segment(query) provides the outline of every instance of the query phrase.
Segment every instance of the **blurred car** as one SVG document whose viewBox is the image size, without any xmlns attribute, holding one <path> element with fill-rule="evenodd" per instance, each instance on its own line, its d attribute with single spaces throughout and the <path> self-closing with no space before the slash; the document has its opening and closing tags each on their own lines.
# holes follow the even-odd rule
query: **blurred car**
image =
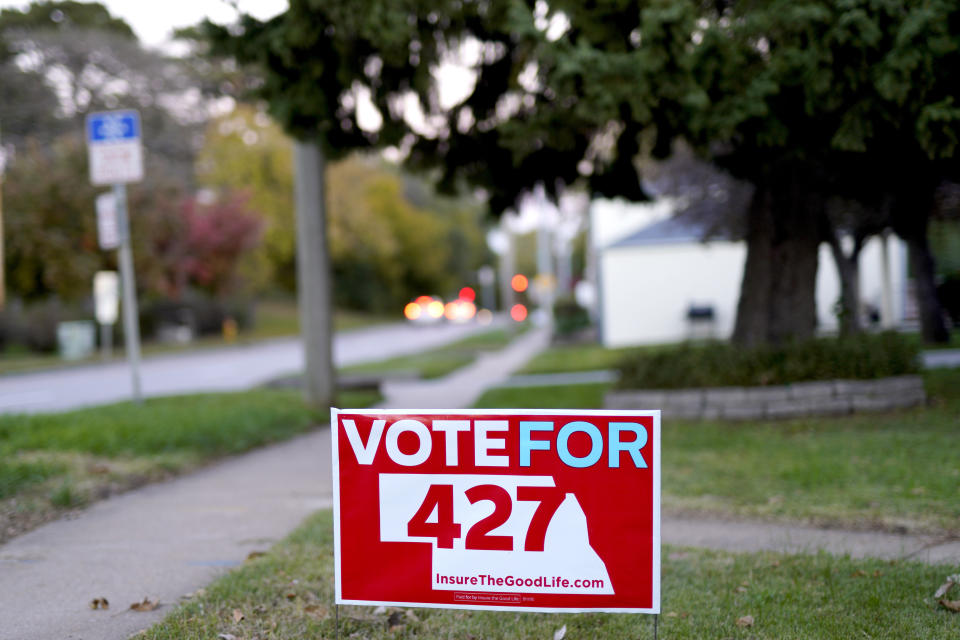
<svg viewBox="0 0 960 640">
<path fill-rule="evenodd" d="M 476 315 L 477 311 L 475 304 L 471 301 L 459 297 L 457 300 L 449 302 L 445 305 L 444 311 L 444 315 L 449 322 L 456 323 L 464 323 L 473 320 Z"/>
<path fill-rule="evenodd" d="M 443 320 L 445 313 L 445 306 L 442 300 L 435 296 L 423 295 L 416 298 L 405 306 L 404 311 L 404 316 L 411 322 L 415 324 L 424 325 L 434 324 Z"/>
</svg>

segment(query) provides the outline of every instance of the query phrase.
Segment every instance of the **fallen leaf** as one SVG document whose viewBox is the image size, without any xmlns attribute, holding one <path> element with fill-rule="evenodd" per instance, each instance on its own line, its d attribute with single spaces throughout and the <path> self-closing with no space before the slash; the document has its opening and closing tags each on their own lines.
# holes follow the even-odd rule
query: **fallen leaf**
<svg viewBox="0 0 960 640">
<path fill-rule="evenodd" d="M 770 564 L 770 567 L 775 568 L 779 567 L 781 563 L 777 559 Z"/>
<path fill-rule="evenodd" d="M 96 598 L 91 601 L 90 606 L 91 609 L 102 609 L 104 610 L 109 609 L 109 603 L 106 598 L 100 597 L 102 598 Z"/>
<path fill-rule="evenodd" d="M 874 578 L 878 578 L 883 576 L 883 572 L 882 572 L 879 570 L 875 570 L 872 575 Z"/>
<path fill-rule="evenodd" d="M 254 550 L 247 554 L 246 560 L 249 561 L 266 555 L 267 552 Z"/>
<path fill-rule="evenodd" d="M 960 574 L 954 574 L 947 577 L 945 581 L 937 590 L 934 595 L 934 598 L 940 598 L 944 597 L 954 584 L 960 584 Z"/>
<path fill-rule="evenodd" d="M 747 615 L 740 618 L 736 621 L 736 625 L 743 628 L 752 627 L 755 621 L 753 615 Z"/>
<path fill-rule="evenodd" d="M 960 613 L 960 600 L 952 600 L 940 599 L 939 602 L 940 604 L 949 610 L 955 612 Z"/>
<path fill-rule="evenodd" d="M 288 600 L 292 600 L 296 598 L 296 593 L 292 592 L 288 592 L 284 595 Z"/>
<path fill-rule="evenodd" d="M 665 615 L 665 617 L 672 618 L 677 618 L 684 619 L 688 618 L 690 614 L 686 612 L 681 612 L 679 613 L 671 611 Z"/>
<path fill-rule="evenodd" d="M 140 612 L 145 612 L 152 611 L 158 608 L 160 605 L 159 601 L 152 601 L 147 597 L 146 597 L 140 602 L 136 602 L 130 605 L 129 609 Z"/>
<path fill-rule="evenodd" d="M 238 609 L 234 609 L 232 613 L 233 618 L 235 622 L 239 622 L 245 619 L 245 616 L 242 611 Z"/>
<path fill-rule="evenodd" d="M 566 634 L 567 630 L 566 624 L 562 626 L 562 627 L 555 632 L 553 636 L 553 640 L 563 640 Z"/>
<path fill-rule="evenodd" d="M 867 576 L 867 573 L 863 570 L 857 570 L 851 574 L 851 577 L 863 577 Z"/>
</svg>

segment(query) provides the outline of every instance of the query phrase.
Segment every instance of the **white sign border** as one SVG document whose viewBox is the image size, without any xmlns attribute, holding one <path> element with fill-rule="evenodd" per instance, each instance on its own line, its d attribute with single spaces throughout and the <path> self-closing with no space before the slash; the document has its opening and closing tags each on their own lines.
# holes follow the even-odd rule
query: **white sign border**
<svg viewBox="0 0 960 640">
<path fill-rule="evenodd" d="M 333 500 L 334 553 L 335 571 L 335 593 L 334 604 L 339 605 L 386 606 L 497 611 L 554 613 L 587 613 L 591 612 L 616 613 L 661 614 L 661 459 L 660 434 L 661 410 L 508 409 L 342 409 L 331 406 L 330 418 Z M 387 601 L 347 600 L 342 597 L 341 586 L 340 491 L 339 460 L 339 417 L 340 412 L 377 415 L 573 415 L 607 417 L 628 416 L 653 417 L 653 459 L 655 463 L 651 465 L 654 476 L 653 491 L 653 509 L 652 608 L 560 607 L 539 607 L 457 604 Z"/>
</svg>

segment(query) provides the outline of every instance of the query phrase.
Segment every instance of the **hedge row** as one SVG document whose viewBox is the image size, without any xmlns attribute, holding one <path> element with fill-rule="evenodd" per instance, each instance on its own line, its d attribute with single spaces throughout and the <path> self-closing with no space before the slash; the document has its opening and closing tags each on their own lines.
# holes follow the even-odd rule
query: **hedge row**
<svg viewBox="0 0 960 640">
<path fill-rule="evenodd" d="M 706 387 L 779 385 L 805 381 L 840 379 L 870 379 L 918 373 L 921 369 L 919 345 L 899 334 L 890 332 L 843 338 L 826 338 L 777 346 L 740 347 L 727 343 L 687 344 L 652 351 L 631 353 L 619 363 L 620 377 L 618 387 L 625 389 L 672 389 Z"/>
</svg>

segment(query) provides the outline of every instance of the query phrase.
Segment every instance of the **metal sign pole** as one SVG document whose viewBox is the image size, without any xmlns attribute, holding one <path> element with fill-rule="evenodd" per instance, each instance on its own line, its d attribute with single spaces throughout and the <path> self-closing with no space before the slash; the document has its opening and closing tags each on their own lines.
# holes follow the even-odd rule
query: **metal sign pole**
<svg viewBox="0 0 960 640">
<path fill-rule="evenodd" d="M 113 191 L 121 243 L 119 250 L 119 263 L 121 278 L 125 347 L 131 370 L 132 392 L 133 401 L 138 404 L 142 403 L 142 397 L 140 371 L 140 342 L 136 293 L 127 207 L 126 184 L 113 184 Z"/>
</svg>

